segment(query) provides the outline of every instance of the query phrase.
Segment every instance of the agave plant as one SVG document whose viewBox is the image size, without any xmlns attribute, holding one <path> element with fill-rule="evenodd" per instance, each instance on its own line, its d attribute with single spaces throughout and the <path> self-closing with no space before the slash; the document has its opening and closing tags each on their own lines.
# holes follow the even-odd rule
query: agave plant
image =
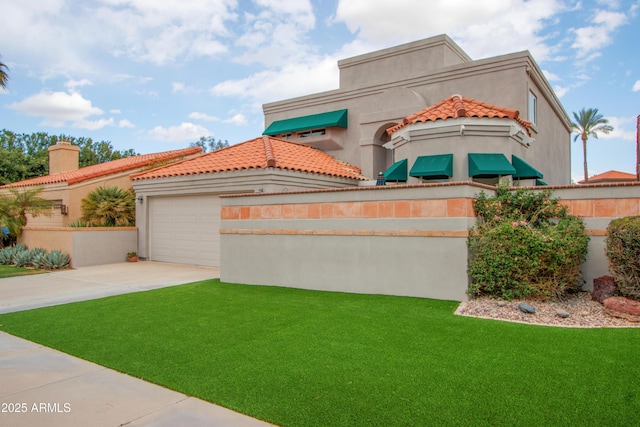
<svg viewBox="0 0 640 427">
<path fill-rule="evenodd" d="M 23 267 L 30 266 L 32 261 L 33 253 L 32 251 L 28 250 L 24 250 L 16 253 L 13 258 L 13 264 L 18 267 Z"/>
<path fill-rule="evenodd" d="M 135 224 L 135 200 L 134 193 L 130 190 L 128 191 L 118 187 L 100 187 L 90 193 L 82 201 L 82 210 L 83 212 L 82 221 L 89 225 L 102 226 L 129 226 Z"/>
<path fill-rule="evenodd" d="M 0 265 L 11 265 L 13 262 L 13 258 L 15 254 L 15 250 L 14 247 L 6 247 L 1 250 L 0 251 Z"/>
<path fill-rule="evenodd" d="M 51 270 L 68 268 L 70 261 L 69 255 L 58 250 L 54 250 L 42 256 L 42 267 Z"/>
</svg>

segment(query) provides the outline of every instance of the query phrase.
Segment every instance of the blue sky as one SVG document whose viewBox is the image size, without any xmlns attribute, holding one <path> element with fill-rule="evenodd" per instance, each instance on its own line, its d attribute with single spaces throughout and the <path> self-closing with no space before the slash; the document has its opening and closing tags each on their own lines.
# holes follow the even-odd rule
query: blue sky
<svg viewBox="0 0 640 427">
<path fill-rule="evenodd" d="M 590 140 L 588 160 L 590 175 L 613 169 L 635 173 L 636 116 L 640 114 L 640 0 L 529 0 L 189 0 L 178 2 L 166 0 L 42 0 L 37 2 L 0 0 L 0 60 L 9 67 L 8 89 L 0 92 L 0 127 L 19 133 L 45 132 L 112 141 L 113 147 L 146 153 L 186 147 L 201 136 L 212 136 L 233 144 L 259 136 L 264 128 L 262 109 L 264 103 L 338 88 L 337 60 L 444 33 L 452 37 L 474 60 L 529 49 L 570 115 L 584 107 L 597 107 L 616 129 L 610 135 Z M 582 152 L 580 142 L 572 142 L 572 178 L 582 180 Z"/>
</svg>

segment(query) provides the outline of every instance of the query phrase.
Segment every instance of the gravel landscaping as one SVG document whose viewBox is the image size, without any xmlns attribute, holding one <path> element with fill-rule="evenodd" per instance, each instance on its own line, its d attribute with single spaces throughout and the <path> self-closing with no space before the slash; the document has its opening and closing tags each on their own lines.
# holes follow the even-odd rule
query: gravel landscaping
<svg viewBox="0 0 640 427">
<path fill-rule="evenodd" d="M 640 327 L 640 322 L 633 322 L 611 316 L 605 312 L 603 305 L 591 299 L 591 292 L 582 292 L 564 301 L 556 301 L 544 302 L 528 300 L 519 300 L 505 301 L 484 297 L 476 297 L 466 302 L 462 302 L 456 311 L 458 315 L 541 325 L 565 327 L 599 328 L 606 327 Z M 525 303 L 535 307 L 535 314 L 525 313 L 518 308 L 519 303 Z M 558 313 L 564 315 L 569 317 L 561 317 Z"/>
</svg>

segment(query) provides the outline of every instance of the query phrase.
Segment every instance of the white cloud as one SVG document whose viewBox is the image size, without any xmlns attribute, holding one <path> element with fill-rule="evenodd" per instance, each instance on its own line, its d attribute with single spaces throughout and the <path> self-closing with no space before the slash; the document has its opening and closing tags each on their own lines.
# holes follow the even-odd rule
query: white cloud
<svg viewBox="0 0 640 427">
<path fill-rule="evenodd" d="M 239 113 L 228 119 L 223 121 L 225 123 L 232 124 L 238 126 L 245 126 L 248 122 L 247 118 L 242 114 Z"/>
<path fill-rule="evenodd" d="M 193 112 L 188 115 L 188 118 L 196 120 L 206 121 L 213 122 L 219 122 L 220 120 L 219 118 L 214 116 L 208 115 L 205 113 L 197 112 Z"/>
<path fill-rule="evenodd" d="M 69 81 L 65 83 L 65 87 L 67 87 L 71 92 L 75 92 L 76 88 L 85 86 L 94 85 L 92 84 L 94 83 L 87 79 L 84 79 L 80 80 L 69 80 Z"/>
<path fill-rule="evenodd" d="M 93 115 L 99 115 L 103 113 L 101 109 L 93 106 L 91 101 L 84 98 L 79 93 L 51 92 L 42 92 L 18 102 L 9 105 L 9 108 L 22 112 L 31 116 L 43 117 L 46 124 L 53 126 L 63 126 L 65 122 L 70 121 L 79 122 Z"/>
<path fill-rule="evenodd" d="M 541 0 L 534 2 L 522 0 L 498 0 L 487 2 L 456 0 L 434 0 L 422 2 L 411 0 L 394 0 L 393 5 L 393 12 L 390 13 L 388 0 L 339 0 L 335 21 L 345 23 L 352 32 L 357 34 L 359 40 L 383 46 L 390 46 L 398 43 L 411 41 L 439 34 L 447 34 L 456 40 L 473 59 L 513 52 L 515 45 L 520 50 L 529 49 L 537 60 L 544 60 L 551 56 L 553 49 L 539 33 L 544 29 L 548 21 L 566 9 L 560 0 Z M 408 11 L 411 13 L 401 13 L 396 11 Z"/>
<path fill-rule="evenodd" d="M 619 140 L 636 141 L 636 117 L 605 117 L 609 122 L 608 124 L 614 128 L 613 131 L 608 134 L 599 134 L 599 139 L 610 139 Z"/>
<path fill-rule="evenodd" d="M 183 142 L 191 140 L 196 140 L 201 137 L 211 136 L 211 132 L 207 129 L 205 127 L 188 122 L 184 122 L 179 125 L 167 127 L 157 126 L 147 133 L 152 140 L 168 142 Z"/>
<path fill-rule="evenodd" d="M 327 57 L 323 58 L 310 58 L 306 63 L 298 64 L 287 64 L 280 70 L 265 70 L 243 79 L 225 81 L 218 84 L 211 89 L 212 94 L 218 96 L 249 98 L 253 101 L 255 107 L 259 109 L 262 103 L 338 88 L 339 82 L 339 76 L 335 58 Z"/>
<path fill-rule="evenodd" d="M 632 91 L 637 92 L 635 91 L 640 91 L 640 80 L 637 80 L 634 85 L 632 89 Z"/>
<path fill-rule="evenodd" d="M 118 121 L 118 127 L 121 128 L 135 128 L 135 125 L 130 121 L 125 119 Z"/>
<path fill-rule="evenodd" d="M 560 98 L 561 98 L 571 89 L 568 87 L 558 86 L 554 86 L 553 89 L 556 95 Z"/>
<path fill-rule="evenodd" d="M 599 56 L 598 51 L 609 45 L 613 40 L 612 35 L 615 30 L 627 22 L 627 18 L 624 13 L 605 11 L 597 11 L 592 21 L 593 25 L 570 30 L 575 36 L 575 40 L 571 47 L 577 50 L 577 58 L 583 59 L 587 62 L 596 58 Z"/>
<path fill-rule="evenodd" d="M 96 130 L 101 129 L 107 126 L 114 126 L 114 118 L 109 119 L 89 120 L 81 120 L 74 122 L 72 126 L 75 128 L 85 129 L 92 130 Z"/>
</svg>

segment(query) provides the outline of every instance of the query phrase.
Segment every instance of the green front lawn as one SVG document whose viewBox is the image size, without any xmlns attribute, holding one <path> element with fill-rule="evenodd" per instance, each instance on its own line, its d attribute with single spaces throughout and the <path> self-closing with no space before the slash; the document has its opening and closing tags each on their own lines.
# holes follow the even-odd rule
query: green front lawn
<svg viewBox="0 0 640 427">
<path fill-rule="evenodd" d="M 215 280 L 29 311 L 0 315 L 0 329 L 31 340 L 282 426 L 341 426 L 532 425 L 547 426 L 626 425 L 638 423 L 640 410 L 640 329 L 574 329 L 534 326 L 454 316 L 455 302 L 413 298 L 319 292 L 283 288 L 224 284 Z"/>
<path fill-rule="evenodd" d="M 32 269 L 33 268 L 24 268 L 6 265 L 0 265 L 0 279 L 10 277 L 28 275 L 45 273 L 45 271 Z"/>
</svg>

